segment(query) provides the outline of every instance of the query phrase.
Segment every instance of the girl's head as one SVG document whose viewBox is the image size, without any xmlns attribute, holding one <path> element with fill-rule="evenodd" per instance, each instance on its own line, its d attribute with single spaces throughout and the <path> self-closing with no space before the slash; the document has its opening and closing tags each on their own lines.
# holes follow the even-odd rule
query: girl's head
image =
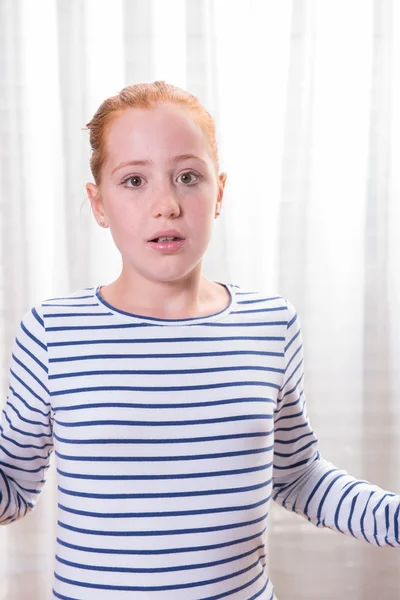
<svg viewBox="0 0 400 600">
<path fill-rule="evenodd" d="M 91 158 L 90 163 L 91 170 L 96 184 L 100 184 L 102 167 L 106 159 L 106 146 L 107 130 L 110 124 L 124 111 L 129 108 L 150 109 L 161 103 L 171 103 L 187 110 L 191 115 L 193 119 L 200 127 L 208 140 L 210 150 L 210 154 L 214 161 L 217 173 L 219 167 L 215 125 L 212 117 L 195 96 L 186 91 L 162 81 L 158 81 L 151 83 L 143 83 L 125 87 L 120 93 L 105 100 L 100 106 L 87 126 L 90 131 Z"/>
<path fill-rule="evenodd" d="M 119 94 L 104 101 L 88 124 L 92 152 L 91 167 L 95 183 L 87 183 L 87 190 L 96 219 L 110 228 L 114 240 L 122 256 L 124 268 L 133 274 L 159 281 L 175 281 L 201 268 L 201 260 L 211 237 L 213 222 L 220 210 L 227 175 L 218 173 L 218 160 L 214 121 L 194 95 L 162 82 L 127 86 Z M 167 236 L 170 231 L 183 240 L 180 244 L 171 245 L 152 242 L 156 237 Z"/>
</svg>

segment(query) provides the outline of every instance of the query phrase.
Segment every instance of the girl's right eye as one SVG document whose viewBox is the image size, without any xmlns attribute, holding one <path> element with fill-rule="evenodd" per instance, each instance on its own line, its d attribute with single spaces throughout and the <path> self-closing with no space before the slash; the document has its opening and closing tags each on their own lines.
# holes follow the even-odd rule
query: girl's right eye
<svg viewBox="0 0 400 600">
<path fill-rule="evenodd" d="M 142 182 L 143 182 L 142 177 L 138 176 L 129 176 L 129 177 L 122 181 L 122 183 L 125 187 L 132 188 L 137 188 L 141 186 Z"/>
</svg>

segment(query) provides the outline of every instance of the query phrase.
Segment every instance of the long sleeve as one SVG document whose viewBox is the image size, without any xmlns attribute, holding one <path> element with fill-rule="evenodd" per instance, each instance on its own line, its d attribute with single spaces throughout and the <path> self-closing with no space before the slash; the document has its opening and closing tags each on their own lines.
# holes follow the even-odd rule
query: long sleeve
<svg viewBox="0 0 400 600">
<path fill-rule="evenodd" d="M 365 481 L 357 480 L 325 460 L 320 456 L 317 439 L 312 429 L 308 417 L 303 385 L 303 349 L 300 323 L 294 307 L 288 302 L 288 317 L 285 346 L 285 373 L 275 413 L 274 488 L 274 500 L 286 508 L 300 514 L 319 527 L 326 527 L 380 546 L 385 545 L 400 547 L 400 496 L 385 491 Z"/>
<path fill-rule="evenodd" d="M 40 308 L 36 307 L 26 313 L 21 322 L 14 342 L 9 373 L 9 384 L 6 404 L 2 410 L 0 429 L 0 524 L 4 525 L 21 518 L 34 508 L 37 498 L 45 482 L 45 475 L 49 466 L 50 456 L 53 449 L 51 408 L 49 400 L 48 381 L 48 361 L 43 319 L 40 315 Z"/>
</svg>

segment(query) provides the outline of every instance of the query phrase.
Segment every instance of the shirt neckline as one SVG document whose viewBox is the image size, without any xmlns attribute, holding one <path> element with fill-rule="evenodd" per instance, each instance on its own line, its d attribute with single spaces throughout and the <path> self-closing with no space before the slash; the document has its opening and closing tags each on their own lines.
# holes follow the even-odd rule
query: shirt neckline
<svg viewBox="0 0 400 600">
<path fill-rule="evenodd" d="M 164 319 L 131 313 L 117 308 L 106 301 L 100 294 L 100 289 L 104 284 L 97 285 L 94 289 L 94 294 L 98 304 L 104 306 L 110 312 L 118 318 L 122 320 L 140 323 L 146 323 L 154 325 L 169 326 L 193 325 L 213 322 L 221 320 L 230 314 L 234 309 L 237 302 L 237 298 L 233 284 L 229 284 L 214 282 L 223 285 L 230 295 L 230 303 L 223 309 L 215 313 L 198 317 L 194 317 L 182 319 Z"/>
</svg>

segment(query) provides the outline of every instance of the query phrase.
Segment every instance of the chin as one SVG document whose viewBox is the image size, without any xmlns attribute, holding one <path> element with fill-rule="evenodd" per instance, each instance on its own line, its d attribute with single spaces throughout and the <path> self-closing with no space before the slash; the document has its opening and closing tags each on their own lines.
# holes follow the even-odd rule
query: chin
<svg viewBox="0 0 400 600">
<path fill-rule="evenodd" d="M 166 283 L 170 283 L 175 282 L 188 277 L 194 273 L 198 268 L 197 264 L 190 268 L 184 269 L 168 269 L 160 270 L 160 272 L 154 272 L 141 273 L 146 279 L 151 280 L 155 282 Z"/>
</svg>

